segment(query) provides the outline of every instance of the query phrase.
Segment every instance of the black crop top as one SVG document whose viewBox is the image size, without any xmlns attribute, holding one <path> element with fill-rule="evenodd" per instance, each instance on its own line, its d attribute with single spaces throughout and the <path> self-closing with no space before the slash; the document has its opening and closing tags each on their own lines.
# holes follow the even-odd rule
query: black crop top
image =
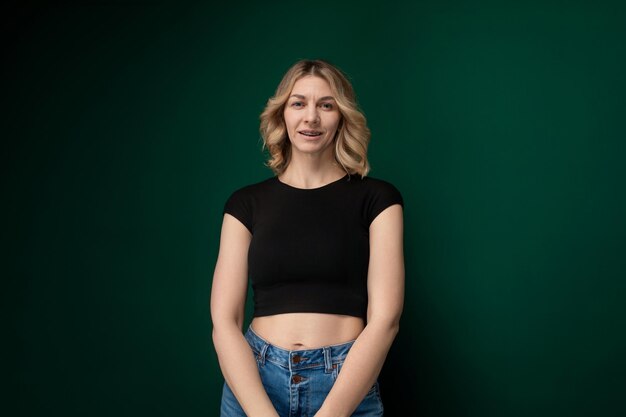
<svg viewBox="0 0 626 417">
<path fill-rule="evenodd" d="M 353 175 L 346 175 L 340 179 L 318 188 L 304 189 L 293 187 L 282 182 L 275 176 L 234 191 L 225 203 L 224 210 L 239 220 L 252 234 L 248 255 L 248 271 L 253 290 L 255 317 L 292 312 L 314 312 L 340 314 L 366 318 L 367 306 L 367 282 L 369 258 L 369 227 L 374 218 L 386 208 L 394 204 L 404 205 L 400 192 L 391 183 L 378 179 Z"/>
</svg>

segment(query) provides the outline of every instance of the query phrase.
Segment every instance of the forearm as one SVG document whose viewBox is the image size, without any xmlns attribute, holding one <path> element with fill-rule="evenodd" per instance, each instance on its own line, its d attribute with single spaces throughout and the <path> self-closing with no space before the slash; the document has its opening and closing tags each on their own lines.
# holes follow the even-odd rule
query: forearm
<svg viewBox="0 0 626 417">
<path fill-rule="evenodd" d="M 398 332 L 398 325 L 385 322 L 380 323 L 371 323 L 366 326 L 351 348 L 346 358 L 339 375 L 316 417 L 335 417 L 350 416 L 358 406 L 375 382 L 381 370 L 394 339 Z"/>
<path fill-rule="evenodd" d="M 250 347 L 238 326 L 234 325 L 219 326 L 219 330 L 213 329 L 213 340 L 222 373 L 225 379 L 247 416 L 252 417 L 278 417 L 278 414 L 274 408 L 264 388 Z"/>
</svg>

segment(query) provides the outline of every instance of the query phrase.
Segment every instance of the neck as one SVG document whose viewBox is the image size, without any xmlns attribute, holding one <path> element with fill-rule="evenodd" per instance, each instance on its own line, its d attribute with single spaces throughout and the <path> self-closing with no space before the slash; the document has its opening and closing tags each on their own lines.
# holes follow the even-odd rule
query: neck
<svg viewBox="0 0 626 417">
<path fill-rule="evenodd" d="M 280 176 L 281 181 L 293 186 L 300 188 L 316 188 L 342 178 L 346 173 L 343 169 L 334 159 L 330 160 L 327 158 L 322 160 L 315 158 L 304 158 L 292 154 L 292 158 L 284 172 Z"/>
</svg>

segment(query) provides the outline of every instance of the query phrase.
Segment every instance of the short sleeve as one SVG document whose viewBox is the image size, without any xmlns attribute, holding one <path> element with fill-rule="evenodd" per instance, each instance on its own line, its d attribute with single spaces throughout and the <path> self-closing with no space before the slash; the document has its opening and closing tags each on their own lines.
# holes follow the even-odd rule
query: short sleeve
<svg viewBox="0 0 626 417">
<path fill-rule="evenodd" d="M 404 208 L 404 200 L 399 190 L 392 184 L 386 181 L 378 180 L 372 187 L 369 194 L 367 209 L 367 223 L 369 226 L 379 214 L 387 208 L 395 204 L 399 204 Z"/>
<path fill-rule="evenodd" d="M 249 194 L 247 194 L 243 188 L 232 193 L 227 200 L 224 206 L 223 213 L 227 213 L 233 216 L 237 219 L 252 233 L 253 231 L 253 204 Z"/>
</svg>

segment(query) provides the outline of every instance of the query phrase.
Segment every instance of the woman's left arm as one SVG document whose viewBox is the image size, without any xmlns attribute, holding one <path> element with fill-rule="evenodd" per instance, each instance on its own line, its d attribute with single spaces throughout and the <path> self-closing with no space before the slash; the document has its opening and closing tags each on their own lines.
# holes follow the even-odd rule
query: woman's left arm
<svg viewBox="0 0 626 417">
<path fill-rule="evenodd" d="M 336 382 L 315 417 L 348 417 L 353 413 L 376 381 L 384 363 L 389 350 L 399 330 L 399 323 L 404 301 L 404 280 L 405 276 L 403 248 L 403 215 L 402 206 L 395 204 L 387 208 L 376 217 L 370 226 L 370 256 L 368 270 L 368 301 L 367 324 L 352 346 L 346 358 Z"/>
</svg>

